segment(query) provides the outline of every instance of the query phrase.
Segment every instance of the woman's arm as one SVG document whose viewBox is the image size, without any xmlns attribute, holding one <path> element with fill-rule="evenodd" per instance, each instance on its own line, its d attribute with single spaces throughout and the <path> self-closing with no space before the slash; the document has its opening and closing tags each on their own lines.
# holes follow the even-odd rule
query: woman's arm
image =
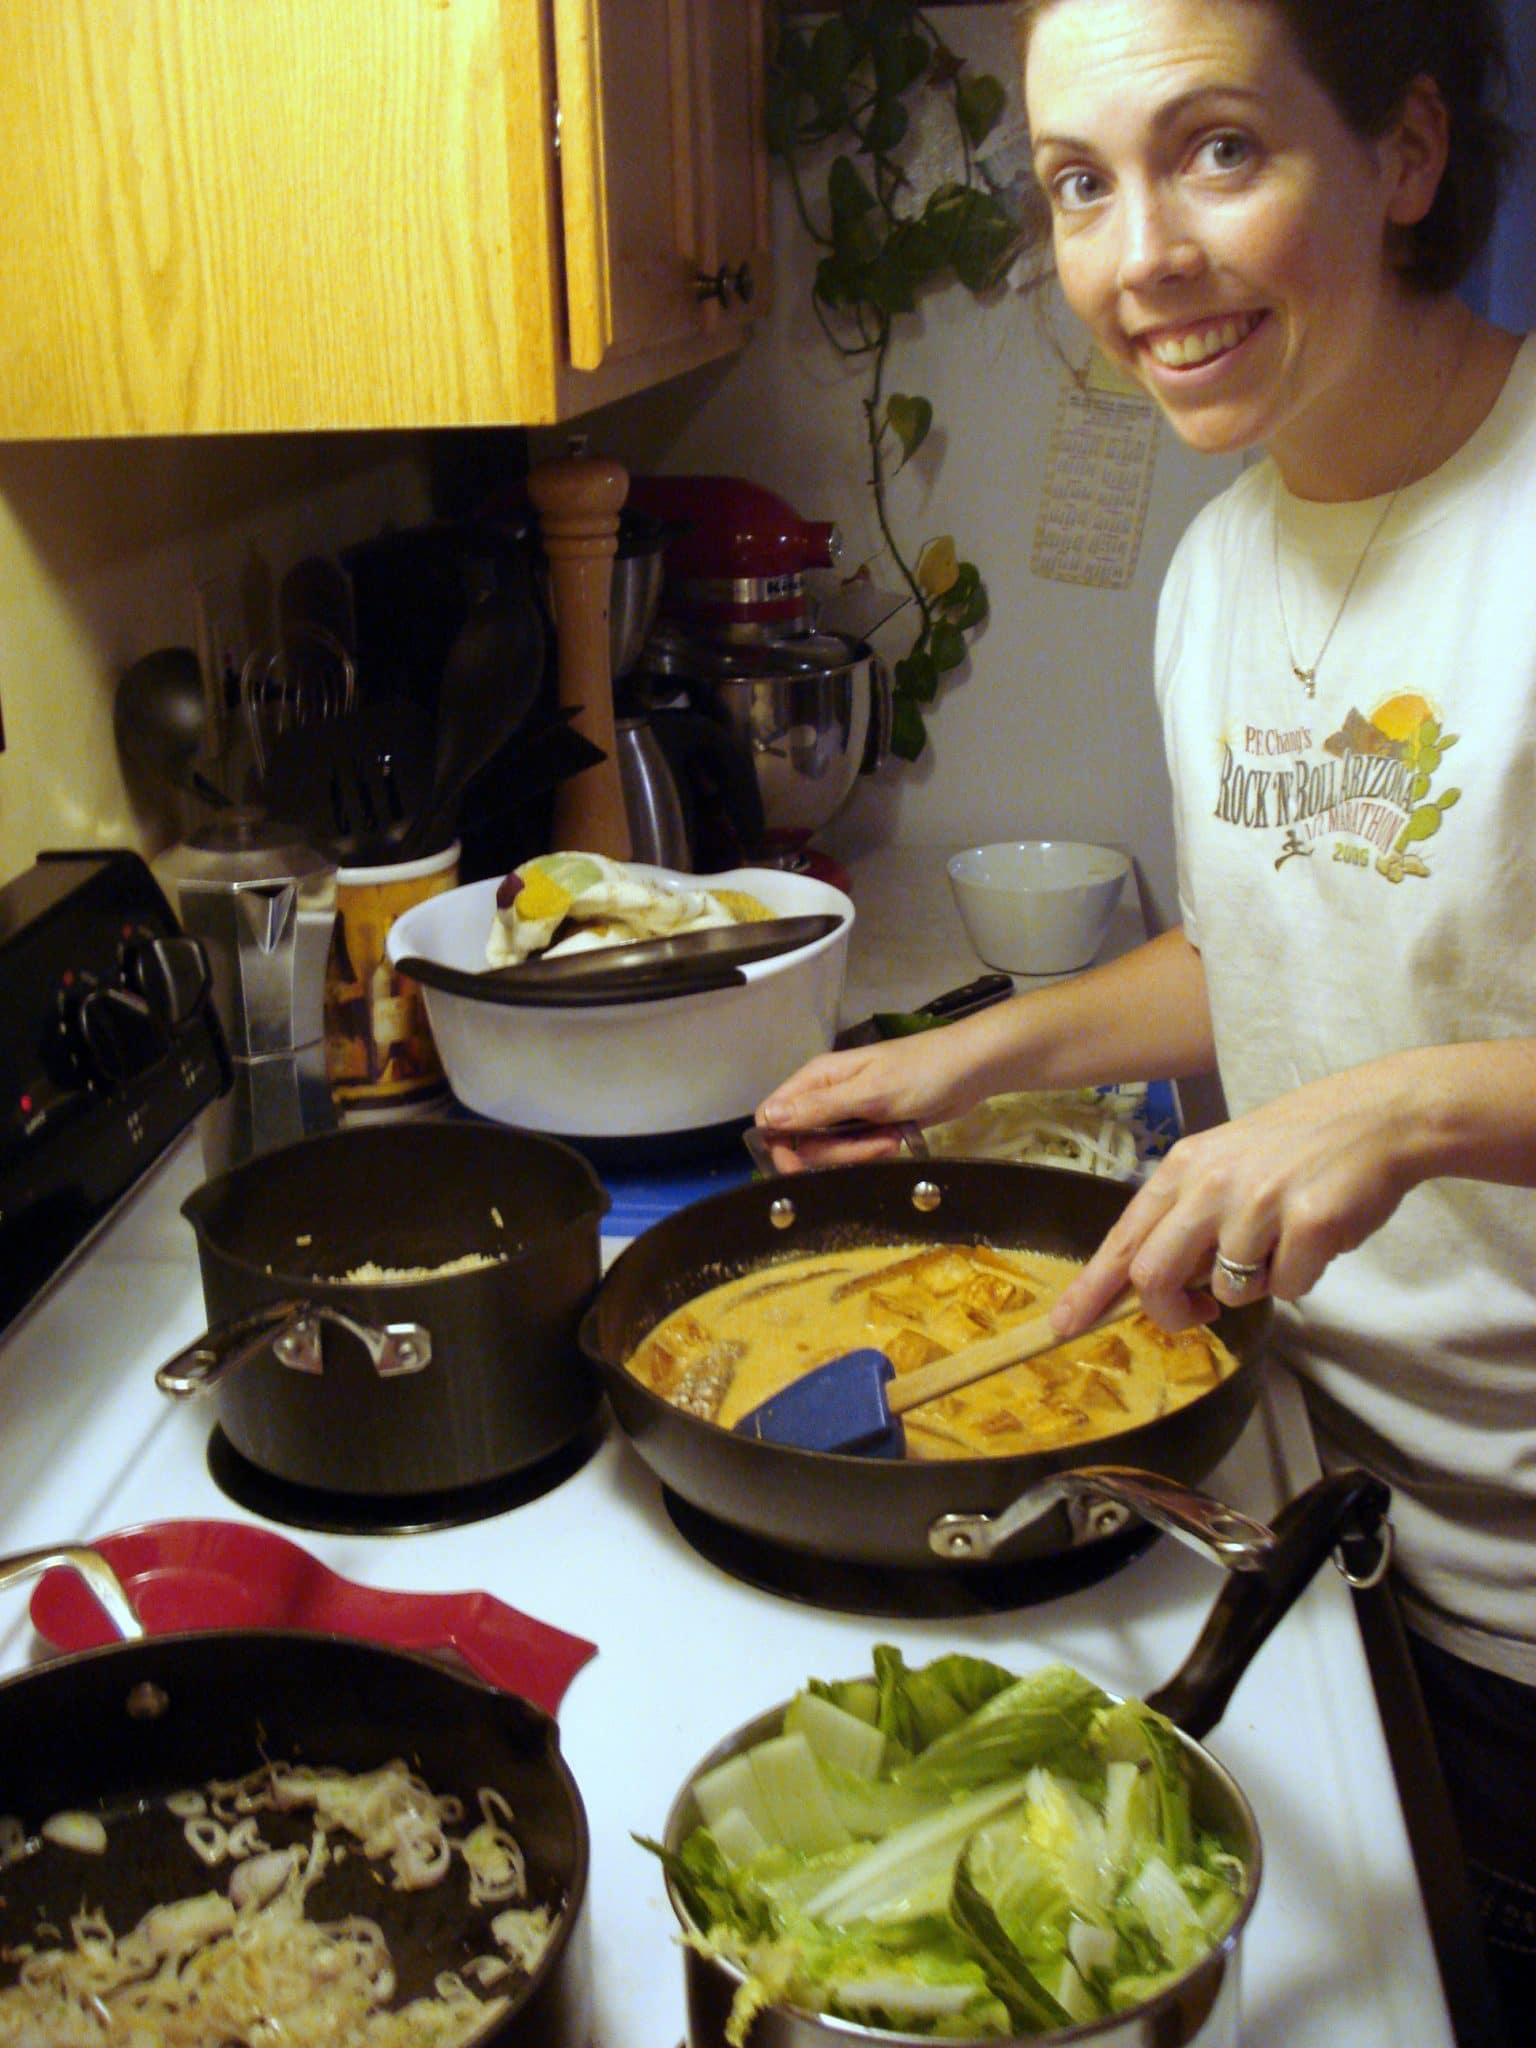
<svg viewBox="0 0 1536 2048">
<path fill-rule="evenodd" d="M 1217 1272 L 1210 1290 L 1222 1302 L 1244 1301 L 1266 1292 L 1290 1300 L 1308 1293 L 1334 1258 L 1359 1244 L 1386 1221 L 1411 1189 L 1430 1178 L 1460 1177 L 1536 1188 L 1536 1039 L 1511 1039 L 1402 1050 L 1298 1088 L 1251 1113 L 1180 1142 L 1141 1189 L 1052 1316 L 1064 1336 L 1083 1328 L 1129 1279 L 1152 1316 L 1170 1327 L 1210 1319 L 1210 1300 L 1199 1291 L 1216 1253 L 1259 1272 L 1248 1286 L 1237 1286 Z"/>
<path fill-rule="evenodd" d="M 1020 996 L 937 1030 L 812 1059 L 760 1104 L 755 1121 L 771 1136 L 776 1164 L 788 1171 L 796 1165 L 868 1158 L 892 1151 L 899 1141 L 894 1126 L 907 1122 L 930 1124 L 959 1114 L 990 1094 L 1025 1088 L 1053 1089 L 1112 1081 L 1183 1077 L 1212 1070 L 1213 1054 L 1203 966 L 1197 950 L 1175 929 L 1106 965 Z M 815 1131 L 852 1122 L 871 1127 L 867 1134 L 817 1142 Z"/>
</svg>

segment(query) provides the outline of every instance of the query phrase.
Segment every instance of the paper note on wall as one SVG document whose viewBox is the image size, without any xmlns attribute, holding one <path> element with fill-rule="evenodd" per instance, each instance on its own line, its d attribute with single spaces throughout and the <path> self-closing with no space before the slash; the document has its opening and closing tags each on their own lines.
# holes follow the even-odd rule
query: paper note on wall
<svg viewBox="0 0 1536 2048">
<path fill-rule="evenodd" d="M 1082 383 L 1070 382 L 1060 392 L 1049 448 L 1046 478 L 1035 529 L 1032 560 L 1033 573 L 1047 579 L 1106 588 L 1127 588 L 1135 574 L 1154 467 L 1159 414 L 1154 403 L 1102 357 L 1095 356 Z"/>
</svg>

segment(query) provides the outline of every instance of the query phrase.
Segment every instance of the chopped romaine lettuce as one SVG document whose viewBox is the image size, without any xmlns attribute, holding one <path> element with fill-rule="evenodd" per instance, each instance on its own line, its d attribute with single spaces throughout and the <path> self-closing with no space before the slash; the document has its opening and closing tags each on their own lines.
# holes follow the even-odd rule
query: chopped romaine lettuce
<svg viewBox="0 0 1536 2048">
<path fill-rule="evenodd" d="M 1138 1702 L 1117 1703 L 1064 1665 L 1019 1677 L 981 1659 L 950 1655 L 914 1671 L 891 1646 L 874 1650 L 874 1680 L 811 1681 L 786 1711 L 782 1730 L 706 1774 L 693 1787 L 700 1823 L 675 1853 L 648 1842 L 663 1859 L 700 1950 L 730 1959 L 743 1974 L 728 2037 L 741 2048 L 756 2011 L 782 2002 L 894 2031 L 954 2038 L 1040 2034 L 1124 2011 L 1158 1991 L 1221 1941 L 1240 1909 L 1247 1877 L 1234 1848 L 1194 1824 L 1186 1747 L 1170 1724 Z"/>
</svg>

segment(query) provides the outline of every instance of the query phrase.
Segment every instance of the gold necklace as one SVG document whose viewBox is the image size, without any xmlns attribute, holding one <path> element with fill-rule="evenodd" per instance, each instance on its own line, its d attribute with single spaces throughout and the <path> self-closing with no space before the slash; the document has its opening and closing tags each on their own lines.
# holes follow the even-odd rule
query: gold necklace
<svg viewBox="0 0 1536 2048">
<path fill-rule="evenodd" d="M 1414 471 L 1419 456 L 1446 405 L 1457 380 L 1470 336 L 1470 323 L 1464 331 L 1445 386 L 1414 441 L 1400 477 L 1371 528 L 1350 575 L 1333 618 L 1310 665 L 1303 666 L 1296 656 L 1285 609 L 1280 571 L 1279 468 L 1275 469 L 1272 497 L 1272 554 L 1276 601 L 1288 661 L 1293 674 L 1309 699 L 1315 696 L 1316 674 L 1335 634 L 1370 553 Z"/>
</svg>

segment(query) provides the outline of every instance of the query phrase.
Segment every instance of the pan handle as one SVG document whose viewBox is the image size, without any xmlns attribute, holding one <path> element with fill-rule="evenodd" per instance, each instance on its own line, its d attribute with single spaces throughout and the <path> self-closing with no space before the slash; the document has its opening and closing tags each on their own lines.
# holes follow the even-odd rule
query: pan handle
<svg viewBox="0 0 1536 2048">
<path fill-rule="evenodd" d="M 1123 1466 L 1081 1466 L 1055 1473 L 1028 1490 L 1000 1514 L 956 1512 L 937 1517 L 929 1526 L 928 1545 L 943 1559 L 964 1562 L 991 1557 L 1026 1528 L 1061 1504 L 1067 1505 L 1075 1541 L 1089 1541 L 1118 1533 L 1135 1514 L 1232 1572 L 1261 1572 L 1277 1541 L 1274 1531 L 1203 1493 L 1164 1476 Z"/>
<path fill-rule="evenodd" d="M 779 1172 L 773 1161 L 768 1135 L 755 1125 L 748 1125 L 742 1132 L 743 1144 L 760 1176 L 772 1179 Z M 925 1134 L 915 1122 L 905 1121 L 895 1125 L 907 1156 L 925 1162 L 932 1155 Z M 857 1120 L 823 1126 L 805 1134 L 819 1138 L 866 1134 L 875 1127 Z"/>
<path fill-rule="evenodd" d="M 1391 1489 L 1364 1469 L 1349 1468 L 1326 1476 L 1282 1508 L 1273 1523 L 1274 1545 L 1256 1572 L 1230 1578 L 1182 1668 L 1145 1701 L 1198 1741 L 1216 1725 L 1252 1659 L 1307 1586 L 1330 1553 L 1340 1551 L 1340 1567 L 1353 1586 L 1362 1587 L 1379 1582 L 1391 1557 L 1391 1527 L 1386 1519 Z"/>
<path fill-rule="evenodd" d="M 142 1640 L 147 1633 L 131 1606 L 121 1580 L 101 1552 L 84 1545 L 65 1545 L 40 1548 L 0 1557 L 0 1589 L 61 1565 L 77 1571 L 111 1621 L 119 1636 L 126 1640 Z"/>
<path fill-rule="evenodd" d="M 388 1378 L 418 1372 L 431 1362 L 432 1348 L 431 1332 L 423 1325 L 407 1321 L 376 1326 L 363 1323 L 331 1305 L 282 1300 L 212 1329 L 158 1368 L 155 1376 L 158 1389 L 175 1398 L 189 1398 L 211 1389 L 238 1368 L 271 1351 L 282 1364 L 294 1370 L 319 1375 L 323 1370 L 319 1324 L 326 1321 L 345 1329 L 365 1346 L 370 1360 L 381 1377 Z"/>
</svg>

